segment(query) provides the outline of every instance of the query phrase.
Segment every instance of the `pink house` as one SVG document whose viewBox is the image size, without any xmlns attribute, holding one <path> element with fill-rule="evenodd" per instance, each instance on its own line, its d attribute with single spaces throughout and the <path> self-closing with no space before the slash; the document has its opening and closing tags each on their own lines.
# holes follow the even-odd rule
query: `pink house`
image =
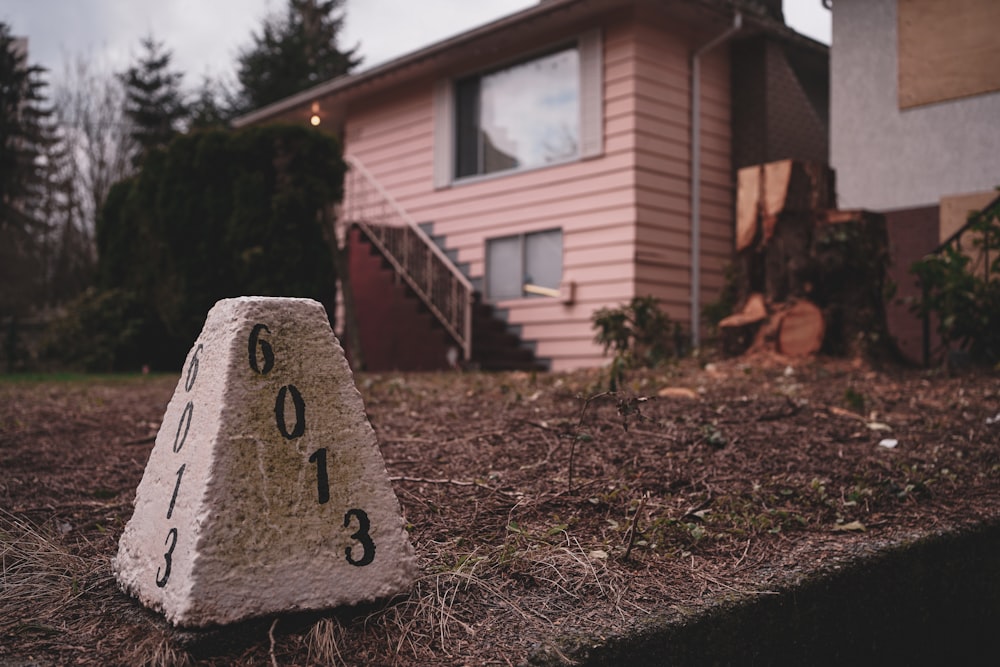
<svg viewBox="0 0 1000 667">
<path fill-rule="evenodd" d="M 697 345 L 704 334 L 700 318 L 702 305 L 717 298 L 733 248 L 735 169 L 750 164 L 784 158 L 827 160 L 826 47 L 795 33 L 783 24 L 780 1 L 686 0 L 545 0 L 537 5 L 358 74 L 341 77 L 242 117 L 236 125 L 270 122 L 310 122 L 340 135 L 350 168 L 339 218 L 349 251 L 351 285 L 364 359 L 369 369 L 446 368 L 450 353 L 486 368 L 538 367 L 556 370 L 600 365 L 606 361 L 594 339 L 590 316 L 600 308 L 620 305 L 635 296 L 654 295 Z"/>
</svg>

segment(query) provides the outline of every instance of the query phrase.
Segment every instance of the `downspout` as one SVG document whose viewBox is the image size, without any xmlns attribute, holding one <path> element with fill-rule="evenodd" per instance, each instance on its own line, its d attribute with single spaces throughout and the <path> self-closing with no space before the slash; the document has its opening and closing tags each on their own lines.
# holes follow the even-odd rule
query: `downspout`
<svg viewBox="0 0 1000 667">
<path fill-rule="evenodd" d="M 691 153 L 690 162 L 691 184 L 690 188 L 691 228 L 691 332 L 692 349 L 697 349 L 700 345 L 700 180 L 700 170 L 701 166 L 700 153 L 700 60 L 701 56 L 728 39 L 742 27 L 742 14 L 736 10 L 731 27 L 696 49 L 691 56 Z"/>
</svg>

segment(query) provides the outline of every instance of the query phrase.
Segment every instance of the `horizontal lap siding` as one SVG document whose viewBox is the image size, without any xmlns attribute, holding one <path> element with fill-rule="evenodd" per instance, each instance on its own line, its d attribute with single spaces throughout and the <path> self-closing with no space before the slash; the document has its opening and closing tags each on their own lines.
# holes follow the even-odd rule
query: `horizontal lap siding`
<svg viewBox="0 0 1000 667">
<path fill-rule="evenodd" d="M 638 53 L 634 65 L 635 126 L 638 137 L 636 155 L 636 183 L 638 200 L 636 282 L 637 294 L 657 296 L 671 318 L 690 324 L 691 239 L 690 234 L 690 52 L 713 35 L 692 35 L 682 27 L 644 22 L 637 32 Z M 722 282 L 723 267 L 731 259 L 733 192 L 730 148 L 731 144 L 728 50 L 723 44 L 701 58 L 701 263 L 702 303 L 716 299 Z"/>
<path fill-rule="evenodd" d="M 604 23 L 605 114 L 604 154 L 600 157 L 546 168 L 463 183 L 436 190 L 433 185 L 433 81 L 420 81 L 390 97 L 353 108 L 345 128 L 346 151 L 357 156 L 416 222 L 434 222 L 434 233 L 444 237 L 448 248 L 458 251 L 458 262 L 469 263 L 472 277 L 483 277 L 485 244 L 488 238 L 555 228 L 563 229 L 563 279 L 575 283 L 575 303 L 567 306 L 553 299 L 522 299 L 499 302 L 498 306 L 507 309 L 509 323 L 522 326 L 523 339 L 536 343 L 536 355 L 551 359 L 553 370 L 604 364 L 601 348 L 594 343 L 590 319 L 594 310 L 623 303 L 633 296 L 636 277 L 636 249 L 635 134 L 634 111 L 629 101 L 630 78 L 628 63 L 635 60 L 632 19 L 620 16 Z"/>
</svg>

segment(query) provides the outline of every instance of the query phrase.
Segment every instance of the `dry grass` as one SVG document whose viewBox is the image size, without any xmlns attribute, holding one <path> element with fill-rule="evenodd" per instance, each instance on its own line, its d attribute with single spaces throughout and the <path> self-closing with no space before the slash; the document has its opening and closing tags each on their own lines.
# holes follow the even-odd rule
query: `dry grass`
<svg viewBox="0 0 1000 667">
<path fill-rule="evenodd" d="M 74 554 L 64 545 L 57 533 L 59 527 L 47 525 L 37 527 L 0 508 L 0 611 L 0 629 L 6 632 L 17 632 L 19 626 L 56 627 L 61 624 L 60 615 L 71 603 L 94 590 L 106 575 L 101 563 L 87 560 Z M 30 617 L 23 611 L 31 609 Z"/>
<path fill-rule="evenodd" d="M 185 667 L 193 662 L 186 652 L 176 647 L 169 637 L 157 632 L 153 632 L 136 643 L 134 649 L 123 661 L 129 664 L 139 667 Z"/>
<path fill-rule="evenodd" d="M 539 656 L 568 663 L 586 647 L 657 617 L 681 618 L 722 601 L 766 594 L 781 587 L 787 573 L 805 572 L 866 546 L 996 517 L 1000 487 L 1000 433 L 990 422 L 1000 408 L 996 376 L 944 378 L 882 374 L 849 364 L 751 368 L 729 363 L 712 372 L 694 367 L 638 375 L 618 395 L 604 392 L 597 374 L 360 375 L 359 381 L 422 569 L 410 595 L 387 606 L 258 620 L 192 639 L 117 591 L 108 567 L 151 445 L 149 441 L 174 386 L 170 382 L 78 392 L 48 384 L 21 389 L 0 405 L 0 425 L 22 423 L 0 437 L 0 547 L 0 662 L 42 656 L 53 664 L 346 665 L 511 665 Z M 901 445 L 893 450 L 877 447 L 882 435 L 866 425 L 875 421 L 890 424 Z M 688 399 L 656 394 L 664 387 L 687 387 Z M 851 409 L 850 392 L 864 394 L 864 414 Z M 857 523 L 866 532 L 837 530 Z"/>
</svg>

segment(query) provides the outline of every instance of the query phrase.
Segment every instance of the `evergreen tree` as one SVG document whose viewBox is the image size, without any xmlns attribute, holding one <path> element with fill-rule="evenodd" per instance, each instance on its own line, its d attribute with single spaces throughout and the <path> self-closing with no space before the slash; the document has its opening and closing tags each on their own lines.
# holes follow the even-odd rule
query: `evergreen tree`
<svg viewBox="0 0 1000 667">
<path fill-rule="evenodd" d="M 216 82 L 209 78 L 204 78 L 200 88 L 196 91 L 195 96 L 189 107 L 189 130 L 219 129 L 227 127 L 229 118 L 226 108 L 221 100 L 226 92 Z"/>
<path fill-rule="evenodd" d="M 59 340 L 65 361 L 79 361 L 92 368 L 136 368 L 144 362 L 161 369 L 177 369 L 212 305 L 221 298 L 246 294 L 300 296 L 326 301 L 332 314 L 335 283 L 323 213 L 341 198 L 344 169 L 338 142 L 330 136 L 302 126 L 271 125 L 235 131 L 204 130 L 179 137 L 164 150 L 151 152 L 138 174 L 112 187 L 98 223 L 99 289 L 81 300 L 69 315 L 78 321 Z M 122 318 L 118 326 L 100 325 L 118 332 L 131 332 L 124 338 L 102 342 L 80 322 L 101 316 Z"/>
<path fill-rule="evenodd" d="M 155 41 L 152 36 L 141 41 L 144 52 L 137 63 L 120 75 L 126 90 L 125 112 L 134 125 L 133 136 L 139 147 L 133 162 L 139 164 L 152 149 L 165 146 L 179 133 L 188 112 L 180 87 L 183 74 L 170 70 L 171 52 L 164 50 L 163 44 Z"/>
<path fill-rule="evenodd" d="M 341 9 L 344 0 L 289 0 L 285 15 L 266 18 L 259 34 L 253 34 L 253 44 L 239 55 L 237 75 L 240 87 L 236 107 L 238 112 L 246 112 L 269 104 L 328 80 L 347 73 L 361 62 L 356 55 L 357 47 L 344 51 L 338 49 L 337 36 L 343 25 L 344 15 Z"/>
<path fill-rule="evenodd" d="M 46 84 L 42 77 L 45 70 L 39 66 L 29 66 L 26 62 L 26 44 L 12 37 L 8 24 L 0 23 L 0 229 L 9 228 L 25 231 L 38 228 L 45 222 L 40 216 L 46 191 L 47 175 L 44 158 L 54 140 L 50 119 L 52 112 L 45 104 L 44 88 Z"/>
</svg>

